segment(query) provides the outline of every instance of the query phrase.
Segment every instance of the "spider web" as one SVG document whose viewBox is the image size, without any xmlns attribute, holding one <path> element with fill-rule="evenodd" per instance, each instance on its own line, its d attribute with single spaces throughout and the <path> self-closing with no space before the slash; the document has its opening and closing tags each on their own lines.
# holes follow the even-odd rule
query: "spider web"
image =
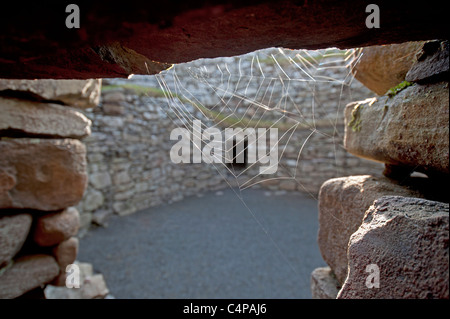
<svg viewBox="0 0 450 319">
<path fill-rule="evenodd" d="M 162 105 L 162 110 L 178 128 L 184 128 L 194 133 L 189 136 L 191 143 L 204 156 L 212 156 L 194 143 L 194 139 L 202 139 L 201 131 L 212 127 L 222 130 L 228 128 L 278 129 L 278 137 L 273 144 L 269 138 L 269 152 L 277 148 L 278 169 L 275 174 L 262 174 L 258 169 L 261 164 L 257 161 L 243 168 L 237 168 L 226 163 L 226 155 L 213 153 L 214 157 L 220 160 L 204 165 L 213 165 L 217 172 L 230 187 L 257 224 L 265 234 L 277 252 L 300 280 L 302 285 L 309 287 L 309 279 L 300 275 L 259 217 L 246 203 L 243 196 L 243 190 L 264 182 L 275 180 L 286 180 L 294 182 L 316 200 L 316 195 L 309 191 L 299 179 L 299 164 L 302 160 L 302 154 L 316 135 L 326 138 L 333 146 L 334 155 L 343 147 L 343 132 L 338 129 L 343 126 L 343 108 L 352 98 L 349 88 L 354 78 L 352 69 L 362 55 L 359 49 L 341 50 L 334 48 L 314 51 L 271 48 L 236 57 L 213 59 L 202 59 L 184 64 L 178 64 L 154 77 L 165 96 L 166 105 Z M 256 143 L 261 141 L 256 140 L 252 143 L 248 143 L 241 152 L 257 147 Z M 300 143 L 294 139 L 297 132 L 302 132 L 302 139 Z M 194 121 L 200 121 L 201 127 L 195 127 Z M 325 99 L 320 93 L 327 91 Z M 338 171 L 335 176 L 343 176 Z M 241 154 L 236 153 L 233 159 Z"/>
<path fill-rule="evenodd" d="M 218 163 L 212 163 L 230 187 L 235 186 L 242 190 L 263 182 L 273 180 L 289 180 L 296 183 L 313 198 L 318 199 L 298 180 L 298 168 L 303 150 L 312 137 L 317 134 L 325 136 L 334 145 L 335 151 L 342 146 L 343 135 L 337 128 L 343 121 L 343 110 L 341 99 L 345 90 L 349 88 L 354 78 L 351 70 L 361 55 L 358 49 L 343 50 L 332 48 L 318 51 L 275 49 L 263 50 L 236 57 L 222 59 L 217 63 L 210 59 L 202 59 L 186 64 L 180 64 L 155 76 L 167 99 L 168 110 L 167 115 L 177 126 L 186 128 L 193 133 L 190 137 L 192 145 L 204 156 L 208 156 L 201 147 L 193 142 L 202 138 L 202 131 L 210 127 L 223 128 L 259 129 L 278 129 L 278 140 L 268 146 L 269 153 L 277 148 L 278 154 L 278 169 L 276 174 L 266 175 L 258 172 L 259 162 L 251 163 L 241 170 L 226 164 L 229 159 L 225 154 L 212 154 L 220 157 Z M 236 160 L 242 153 L 267 142 L 258 138 L 233 155 L 232 160 Z M 292 138 L 297 131 L 308 131 L 301 145 L 291 145 Z M 289 146 L 297 149 L 295 156 L 290 152 L 291 163 L 295 160 L 295 165 L 288 166 L 283 159 Z M 333 93 L 323 102 L 318 92 L 326 90 Z M 203 120 L 200 130 L 192 123 Z M 321 127 L 333 127 L 332 131 L 322 131 Z M 205 119 L 211 120 L 204 124 Z M 225 144 L 230 141 L 225 139 Z"/>
</svg>

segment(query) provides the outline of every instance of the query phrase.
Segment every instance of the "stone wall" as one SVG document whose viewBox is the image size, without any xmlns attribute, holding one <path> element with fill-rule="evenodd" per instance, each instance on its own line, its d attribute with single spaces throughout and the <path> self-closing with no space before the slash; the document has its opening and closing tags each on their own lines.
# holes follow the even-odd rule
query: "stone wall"
<svg viewBox="0 0 450 319">
<path fill-rule="evenodd" d="M 86 148 L 80 140 L 90 134 L 91 121 L 81 113 L 80 108 L 91 108 L 98 104 L 101 84 L 100 80 L 35 81 L 19 80 L 0 80 L 0 279 L 0 298 L 15 298 L 25 294 L 42 297 L 43 293 L 42 287 L 46 284 L 65 286 L 66 266 L 74 262 L 78 252 L 78 240 L 76 236 L 80 225 L 79 212 L 75 207 L 83 196 L 88 181 L 86 155 Z"/>
<path fill-rule="evenodd" d="M 339 101 L 343 106 L 353 99 L 365 99 L 371 92 L 355 80 L 350 87 L 343 85 L 337 81 L 320 84 L 312 91 L 308 82 L 292 84 L 291 97 L 296 104 L 302 106 L 302 123 L 310 123 L 315 115 L 318 125 L 315 133 L 311 127 L 298 127 L 291 136 L 289 130 L 285 138 L 280 138 L 286 131 L 280 130 L 279 154 L 281 154 L 278 172 L 274 175 L 259 175 L 259 166 L 255 165 L 245 170 L 236 170 L 234 176 L 222 163 L 214 164 L 172 163 L 169 152 L 175 141 L 170 140 L 171 130 L 184 123 L 177 119 L 176 109 L 162 91 L 154 75 L 129 80 L 105 79 L 99 107 L 84 113 L 92 122 L 92 134 L 84 140 L 88 151 L 89 184 L 85 195 L 78 207 L 81 214 L 82 228 L 87 228 L 92 221 L 103 226 L 111 213 L 126 215 L 145 208 L 174 201 L 212 189 L 247 186 L 246 182 L 257 183 L 254 187 L 264 187 L 272 191 L 301 191 L 316 197 L 322 182 L 340 175 L 374 173 L 380 169 L 379 165 L 352 155 L 345 151 L 342 145 L 344 130 L 344 113 L 339 111 Z M 223 95 L 215 94 L 213 89 L 191 75 L 201 69 L 217 70 L 218 65 L 234 74 L 241 72 L 250 72 L 252 54 L 241 57 L 201 60 L 177 66 L 174 71 L 180 82 L 207 110 L 222 104 Z M 283 93 L 283 87 L 273 86 L 273 82 L 261 77 L 249 85 L 245 84 L 246 93 L 271 90 L 271 100 L 276 102 Z M 278 49 L 267 49 L 257 53 L 261 58 L 261 65 L 267 78 L 278 76 L 279 71 L 274 61 L 266 58 L 277 53 Z M 199 119 L 208 128 L 215 123 L 180 95 L 177 101 L 183 104 L 189 112 L 187 128 L 193 119 Z M 334 77 L 339 80 L 344 79 L 349 69 L 328 69 L 322 76 Z M 266 112 L 264 119 L 287 124 L 288 118 L 279 119 L 279 112 Z M 244 82 L 240 77 L 233 76 L 225 81 L 227 86 L 234 87 Z M 215 85 L 220 86 L 221 73 L 216 71 L 207 77 Z M 236 112 L 239 116 L 252 108 L 242 102 Z M 287 65 L 285 70 L 301 78 L 300 70 L 296 68 L 289 70 Z M 312 98 L 318 103 L 314 115 L 311 109 Z M 167 87 L 176 92 L 175 83 L 167 83 Z M 254 108 L 255 115 L 259 117 L 258 109 Z M 290 50 L 292 57 L 298 52 Z M 298 113 L 291 102 L 292 111 Z M 231 91 L 228 98 L 235 98 Z M 298 162 L 299 152 L 304 145 Z M 222 124 L 221 130 L 227 126 Z"/>
<path fill-rule="evenodd" d="M 319 196 L 319 227 L 318 242 L 322 255 L 329 267 L 316 269 L 312 274 L 311 287 L 314 298 L 337 298 L 341 299 L 372 298 L 449 299 L 449 207 L 448 203 L 449 153 L 449 88 L 448 84 L 449 54 L 448 41 L 432 41 L 421 44 L 420 49 L 409 53 L 416 58 L 407 72 L 403 72 L 403 78 L 398 78 L 399 70 L 405 68 L 396 59 L 395 51 L 388 50 L 383 63 L 387 69 L 381 70 L 376 57 L 382 48 L 364 48 L 367 53 L 366 66 L 358 71 L 370 73 L 361 75 L 360 79 L 368 79 L 368 86 L 372 86 L 374 76 L 384 83 L 378 83 L 375 91 L 393 81 L 397 84 L 383 96 L 348 104 L 345 111 L 346 121 L 345 146 L 348 151 L 358 156 L 385 163 L 384 177 L 366 175 L 342 177 L 329 180 L 322 185 Z M 412 48 L 408 43 L 404 48 Z"/>
</svg>

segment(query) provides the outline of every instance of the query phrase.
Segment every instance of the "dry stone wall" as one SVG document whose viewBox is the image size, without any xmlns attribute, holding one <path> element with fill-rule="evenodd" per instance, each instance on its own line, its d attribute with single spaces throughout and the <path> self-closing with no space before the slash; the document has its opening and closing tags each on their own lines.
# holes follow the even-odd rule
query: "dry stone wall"
<svg viewBox="0 0 450 319">
<path fill-rule="evenodd" d="M 48 80 L 42 81 L 0 80 L 0 274 L 0 298 L 15 298 L 34 291 L 42 296 L 44 285 L 65 286 L 66 267 L 75 261 L 78 250 L 78 240 L 76 236 L 80 226 L 79 212 L 75 207 L 84 195 L 88 180 L 87 171 L 86 148 L 80 139 L 91 133 L 91 121 L 82 114 L 79 108 L 94 107 L 99 101 L 101 80 L 59 81 Z"/>
</svg>

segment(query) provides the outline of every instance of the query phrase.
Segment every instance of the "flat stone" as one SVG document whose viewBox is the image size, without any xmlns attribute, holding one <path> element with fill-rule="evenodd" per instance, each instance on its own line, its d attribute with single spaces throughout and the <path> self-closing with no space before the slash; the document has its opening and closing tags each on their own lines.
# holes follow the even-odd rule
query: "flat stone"
<svg viewBox="0 0 450 319">
<path fill-rule="evenodd" d="M 32 221 L 32 218 L 30 214 L 18 214 L 14 215 L 0 216 L 0 267 L 2 267 L 12 259 L 19 251 L 23 245 L 26 239 L 30 229 Z"/>
<path fill-rule="evenodd" d="M 15 260 L 14 264 L 3 273 L 0 277 L 0 299 L 10 299 L 15 298 L 31 290 L 49 282 L 58 275 L 59 271 L 58 265 L 53 257 L 48 255 L 36 254 L 38 255 L 33 255 L 25 256 Z"/>
<path fill-rule="evenodd" d="M 8 90 L 19 91 L 24 93 L 35 99 L 49 101 L 56 101 L 63 104 L 82 109 L 96 107 L 99 103 L 101 88 L 101 79 L 77 80 L 62 80 L 45 79 L 41 80 L 0 80 L 0 91 Z"/>
<path fill-rule="evenodd" d="M 424 42 L 408 42 L 397 44 L 364 47 L 361 51 L 361 58 L 354 61 L 353 65 L 352 72 L 357 80 L 358 80 L 368 88 L 379 95 L 383 95 L 391 88 L 404 81 L 408 71 L 414 63 L 416 53 L 421 50 Z"/>
<path fill-rule="evenodd" d="M 313 299 L 336 299 L 336 298 L 341 287 L 330 267 L 321 267 L 314 270 L 311 275 L 311 291 Z"/>
<path fill-rule="evenodd" d="M 370 298 L 384 299 L 388 298 L 401 299 L 449 299 L 449 205 L 444 203 L 414 198 L 408 198 L 397 196 L 387 196 L 378 199 L 369 209 L 366 213 L 361 227 L 351 236 L 348 249 L 349 271 L 348 277 L 338 295 L 338 299 Z"/>
<path fill-rule="evenodd" d="M 319 193 L 319 220 L 318 243 L 320 251 L 325 262 L 330 266 L 339 282 L 343 284 L 347 275 L 347 248 L 350 237 L 361 225 L 365 212 L 373 203 L 376 199 L 385 195 L 397 195 L 415 197 L 421 196 L 419 193 L 405 186 L 398 185 L 393 181 L 384 177 L 376 177 L 368 175 L 362 175 L 337 178 L 326 181 L 322 186 Z"/>
<path fill-rule="evenodd" d="M 417 84 L 407 87 L 393 97 L 385 96 L 349 104 L 345 108 L 345 119 L 346 123 L 344 145 L 349 152 L 357 156 L 393 165 L 405 166 L 423 173 L 438 175 L 442 173 L 449 174 L 449 91 L 448 82 L 422 85 Z"/>
<path fill-rule="evenodd" d="M 2 115 L 0 119 L 0 132 L 4 137 L 9 135 L 16 136 L 19 134 L 23 136 L 29 135 L 34 136 L 40 135 L 48 137 L 65 138 L 82 138 L 88 136 L 91 132 L 90 126 L 91 122 L 85 115 L 70 108 L 54 104 L 42 103 L 12 98 L 4 98 L 0 97 L 0 111 Z"/>
<path fill-rule="evenodd" d="M 60 212 L 52 213 L 38 218 L 33 232 L 33 240 L 39 245 L 44 247 L 57 245 L 58 244 L 77 234 L 79 227 L 79 213 L 77 209 L 73 207 L 70 207 Z"/>
<path fill-rule="evenodd" d="M 411 82 L 426 81 L 433 81 L 436 79 L 444 79 L 448 80 L 449 64 L 449 45 L 448 41 L 430 41 L 425 43 L 424 44 L 422 49 L 418 54 L 416 63 L 411 67 L 406 76 L 406 80 Z"/>
<path fill-rule="evenodd" d="M 102 189 L 106 187 L 111 186 L 112 184 L 111 178 L 108 172 L 100 172 L 96 173 L 90 174 L 89 178 L 89 182 L 93 185 L 94 188 L 98 189 Z"/>
<path fill-rule="evenodd" d="M 107 219 L 112 215 L 112 211 L 108 210 L 99 210 L 95 212 L 92 217 L 92 222 L 100 226 L 107 227 L 108 223 L 107 224 Z"/>
<path fill-rule="evenodd" d="M 0 188 L 0 208 L 26 208 L 47 211 L 54 211 L 76 205 L 81 199 L 87 185 L 86 162 L 86 148 L 80 141 L 71 139 L 47 139 L 27 138 L 9 139 L 2 138 L 0 142 L 0 179 L 9 181 L 8 187 Z"/>
</svg>

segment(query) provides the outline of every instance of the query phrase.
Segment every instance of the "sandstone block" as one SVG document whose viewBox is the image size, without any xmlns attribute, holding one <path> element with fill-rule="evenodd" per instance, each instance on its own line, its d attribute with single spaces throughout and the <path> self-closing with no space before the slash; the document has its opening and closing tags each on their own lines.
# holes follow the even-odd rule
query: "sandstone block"
<svg viewBox="0 0 450 319">
<path fill-rule="evenodd" d="M 383 95 L 391 88 L 404 81 L 408 71 L 415 61 L 415 55 L 423 47 L 423 42 L 407 42 L 403 43 L 387 45 L 364 47 L 361 52 L 362 56 L 359 60 L 355 60 L 352 71 L 356 79 L 357 79 L 368 88 L 379 95 Z"/>
<path fill-rule="evenodd" d="M 411 82 L 424 81 L 422 80 L 433 81 L 436 79 L 441 79 L 448 78 L 449 64 L 449 45 L 448 41 L 429 41 L 424 43 L 422 50 L 419 51 L 417 55 L 417 60 L 408 72 L 406 76 L 406 80 Z"/>
<path fill-rule="evenodd" d="M 17 214 L 15 215 L 11 215 L 0 217 L 0 267 L 2 267 L 18 253 L 25 241 L 29 232 L 31 226 L 32 218 L 30 214 Z"/>
<path fill-rule="evenodd" d="M 74 207 L 70 207 L 60 212 L 52 213 L 38 218 L 33 233 L 33 238 L 36 243 L 41 246 L 52 246 L 60 243 L 77 234 L 79 227 L 79 212 Z"/>
<path fill-rule="evenodd" d="M 326 181 L 322 186 L 319 193 L 319 222 L 318 243 L 323 258 L 333 271 L 341 285 L 344 282 L 347 275 L 347 249 L 350 236 L 360 227 L 366 210 L 373 204 L 374 200 L 385 195 L 397 195 L 415 197 L 421 196 L 419 193 L 405 186 L 398 185 L 389 179 L 384 177 L 376 177 L 368 175 L 362 175 L 337 178 Z"/>
<path fill-rule="evenodd" d="M 320 267 L 322 268 L 317 268 L 312 272 L 311 277 L 311 290 L 313 299 L 336 299 L 336 298 L 341 287 L 330 267 Z"/>
<path fill-rule="evenodd" d="M 424 173 L 434 174 L 449 173 L 449 91 L 448 82 L 422 85 L 415 84 L 404 89 L 393 97 L 385 96 L 354 103 L 348 104 L 345 110 L 346 123 L 344 145 L 349 152 L 358 156 L 392 165 L 405 166 Z"/>
<path fill-rule="evenodd" d="M 362 225 L 351 237 L 348 250 L 349 274 L 339 294 L 337 299 L 362 298 L 399 298 L 410 299 L 449 298 L 449 205 L 443 203 L 414 198 L 408 198 L 397 196 L 386 196 L 377 200 L 366 213 Z M 371 265 L 368 272 L 367 265 Z"/>
<path fill-rule="evenodd" d="M 0 81 L 0 91 L 7 90 L 20 91 L 40 100 L 53 101 L 57 101 L 63 104 L 83 109 L 88 108 L 93 108 L 99 104 L 101 89 L 101 80 L 97 79 L 81 80 L 64 80 L 42 79 L 40 80 L 4 80 Z"/>
<path fill-rule="evenodd" d="M 24 100 L 4 98 L 0 97 L 0 111 L 2 115 L 0 119 L 0 131 L 3 135 L 14 134 L 15 137 L 17 134 L 28 135 L 39 135 L 55 137 L 82 138 L 88 136 L 92 130 L 90 128 L 91 122 L 87 117 L 71 108 L 53 104 L 42 103 Z"/>
<path fill-rule="evenodd" d="M 2 138 L 0 142 L 0 180 L 6 180 L 8 185 L 0 187 L 0 208 L 26 208 L 47 211 L 54 211 L 75 205 L 80 201 L 87 185 L 86 162 L 86 148 L 80 141 L 69 139 L 41 139 L 31 138 L 9 139 Z"/>
<path fill-rule="evenodd" d="M 16 260 L 12 266 L 6 270 L 0 277 L 0 299 L 10 299 L 15 298 L 31 290 L 49 282 L 58 275 L 59 271 L 58 265 L 53 257 L 48 255 L 37 254 L 37 255 L 24 256 Z"/>
<path fill-rule="evenodd" d="M 73 263 L 76 259 L 79 245 L 79 241 L 77 237 L 72 237 L 62 242 L 52 249 L 52 253 L 54 257 L 60 268 L 60 269 L 65 270 L 68 265 Z"/>
</svg>

